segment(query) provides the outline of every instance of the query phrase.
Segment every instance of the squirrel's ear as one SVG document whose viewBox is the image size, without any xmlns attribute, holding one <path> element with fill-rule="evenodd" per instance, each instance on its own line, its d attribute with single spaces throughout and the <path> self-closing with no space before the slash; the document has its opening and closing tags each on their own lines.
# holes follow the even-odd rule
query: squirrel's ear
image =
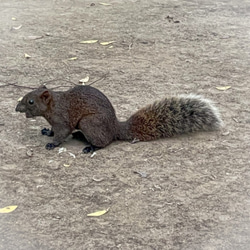
<svg viewBox="0 0 250 250">
<path fill-rule="evenodd" d="M 51 95 L 49 91 L 47 90 L 45 90 L 45 92 L 44 90 L 40 96 L 41 100 L 45 103 L 48 104 L 49 103 L 51 99 Z"/>
</svg>

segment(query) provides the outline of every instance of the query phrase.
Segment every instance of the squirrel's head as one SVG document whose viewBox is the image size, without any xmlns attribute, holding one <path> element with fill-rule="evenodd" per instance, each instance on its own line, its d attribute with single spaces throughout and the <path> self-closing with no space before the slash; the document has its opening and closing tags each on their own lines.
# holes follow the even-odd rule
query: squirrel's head
<svg viewBox="0 0 250 250">
<path fill-rule="evenodd" d="M 50 90 L 49 90 L 44 86 L 42 86 L 37 89 L 27 94 L 21 99 L 17 105 L 15 110 L 18 112 L 25 113 L 27 118 L 31 118 L 37 116 L 43 116 L 49 108 L 52 98 Z"/>
</svg>

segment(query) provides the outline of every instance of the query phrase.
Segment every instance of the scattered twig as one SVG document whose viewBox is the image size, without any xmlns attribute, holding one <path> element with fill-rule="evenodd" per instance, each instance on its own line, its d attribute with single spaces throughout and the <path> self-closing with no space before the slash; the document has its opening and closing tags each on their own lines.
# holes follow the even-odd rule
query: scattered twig
<svg viewBox="0 0 250 250">
<path fill-rule="evenodd" d="M 36 87 L 22 86 L 21 86 L 16 83 L 10 83 L 2 81 L 0 82 L 5 83 L 4 85 L 0 85 L 0 87 L 12 86 L 22 88 L 32 89 L 36 89 Z"/>
<path fill-rule="evenodd" d="M 17 84 L 18 83 L 9 83 L 4 81 L 0 81 L 0 84 L 2 83 L 4 83 L 5 84 L 1 85 L 0 86 L 0 88 L 2 87 L 11 86 L 21 88 L 32 89 L 36 89 L 37 87 L 22 86 Z M 56 81 L 62 81 L 70 83 L 76 86 L 79 85 L 69 80 L 65 79 L 50 79 L 52 80 L 45 81 L 40 84 L 42 85 L 46 85 L 44 84 L 50 83 Z M 89 84 L 90 85 L 91 85 L 106 78 L 107 77 L 109 73 L 106 73 L 105 75 Z M 65 86 L 61 85 L 59 86 L 58 86 L 51 88 L 52 90 L 55 89 L 62 87 L 73 87 L 71 86 Z"/>
<path fill-rule="evenodd" d="M 42 83 L 42 84 L 46 85 L 45 84 L 55 81 L 63 81 L 71 83 L 75 85 L 77 85 L 77 84 L 69 80 L 65 79 L 53 79 L 46 81 Z M 53 87 L 56 88 L 58 87 Z"/>
<path fill-rule="evenodd" d="M 100 78 L 96 80 L 89 84 L 88 83 L 89 86 L 93 84 L 106 78 L 109 74 L 109 72 L 107 73 Z"/>
<path fill-rule="evenodd" d="M 72 86 L 62 85 L 60 85 L 55 87 L 49 88 L 52 90 L 60 88 L 72 88 Z M 75 85 L 76 85 L 76 84 L 75 83 Z"/>
</svg>

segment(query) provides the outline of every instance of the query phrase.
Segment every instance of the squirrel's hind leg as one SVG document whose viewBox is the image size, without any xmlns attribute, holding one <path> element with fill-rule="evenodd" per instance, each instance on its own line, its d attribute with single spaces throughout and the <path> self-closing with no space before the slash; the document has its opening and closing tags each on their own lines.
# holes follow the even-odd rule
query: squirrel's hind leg
<svg viewBox="0 0 250 250">
<path fill-rule="evenodd" d="M 82 132 L 84 136 L 90 145 L 91 145 L 89 149 L 85 149 L 90 152 L 91 152 L 94 147 L 95 151 L 96 149 L 103 148 L 110 144 L 113 140 L 114 138 L 114 133 L 112 130 L 112 121 L 110 122 L 105 118 L 107 117 L 99 116 L 101 117 L 95 116 L 88 116 L 90 117 L 85 117 L 79 122 L 78 127 Z"/>
<path fill-rule="evenodd" d="M 73 133 L 72 132 L 72 137 L 73 139 L 81 141 L 87 144 L 89 144 L 89 145 L 85 147 L 82 151 L 84 151 L 82 152 L 86 154 L 88 153 L 92 153 L 97 150 L 101 149 L 101 147 L 97 147 L 89 143 L 89 142 L 81 131 L 77 131 Z"/>
<path fill-rule="evenodd" d="M 97 147 L 93 145 L 88 145 L 90 146 L 87 146 L 82 150 L 84 154 L 91 153 L 92 153 L 100 149 L 101 149 L 101 147 Z"/>
</svg>

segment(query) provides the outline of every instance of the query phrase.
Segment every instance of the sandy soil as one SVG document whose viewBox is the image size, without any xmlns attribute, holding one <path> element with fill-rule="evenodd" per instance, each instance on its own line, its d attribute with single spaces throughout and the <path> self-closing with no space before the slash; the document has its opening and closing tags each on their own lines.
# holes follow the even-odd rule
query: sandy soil
<svg viewBox="0 0 250 250">
<path fill-rule="evenodd" d="M 0 206 L 17 205 L 18 209 L 8 214 L 0 214 L 0 249 L 21 249 L 25 250 L 42 249 L 234 249 L 250 249 L 250 176 L 249 172 L 250 130 L 249 88 L 250 70 L 250 1 L 178 0 L 152 0 L 106 1 L 109 5 L 101 5 L 98 1 L 46 0 L 1 0 L 0 7 L 0 106 L 0 152 L 1 156 L 0 175 Z M 116 142 L 92 156 L 80 153 L 84 145 L 69 138 L 62 146 L 67 150 L 59 154 L 57 149 L 48 152 L 44 145 L 51 139 L 41 136 L 40 129 L 49 126 L 43 118 L 27 119 L 15 110 L 18 98 L 30 91 L 29 87 L 36 87 L 43 83 L 64 91 L 88 75 L 90 79 L 87 84 L 92 83 L 109 97 L 115 108 L 120 119 L 126 119 L 132 113 L 145 105 L 165 96 L 190 93 L 201 94 L 215 101 L 224 121 L 224 128 L 217 132 L 201 133 L 144 143 Z M 91 218 L 86 214 L 109 208 L 109 212 L 101 217 Z M 94 44 L 80 44 L 81 40 L 99 40 Z M 215 88 L 219 86 L 231 86 L 229 90 L 222 91 Z M 98 42 L 116 41 L 105 47 Z M 15 84 L 22 87 L 8 85 Z"/>
</svg>

